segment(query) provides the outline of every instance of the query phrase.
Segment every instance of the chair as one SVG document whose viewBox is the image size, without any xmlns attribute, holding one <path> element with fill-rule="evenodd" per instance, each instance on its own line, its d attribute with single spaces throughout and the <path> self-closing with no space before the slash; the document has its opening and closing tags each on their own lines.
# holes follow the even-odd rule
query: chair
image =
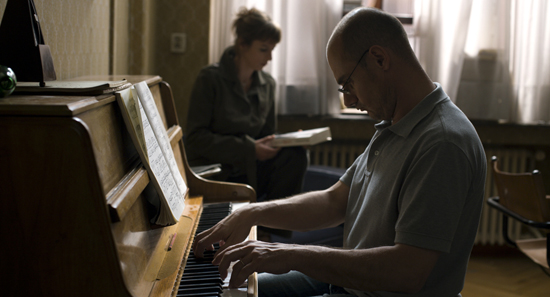
<svg viewBox="0 0 550 297">
<path fill-rule="evenodd" d="M 498 196 L 489 198 L 487 202 L 489 206 L 503 213 L 502 228 L 503 236 L 507 243 L 514 247 L 519 248 L 522 252 L 536 263 L 548 269 L 550 265 L 550 232 L 550 196 L 546 195 L 543 181 L 541 173 L 537 170 L 525 173 L 513 173 L 503 172 L 498 169 L 497 156 L 492 156 L 492 167 L 494 180 L 497 188 Z M 540 229 L 546 234 L 546 238 L 525 239 L 511 240 L 508 234 L 508 216 L 528 226 Z"/>
</svg>

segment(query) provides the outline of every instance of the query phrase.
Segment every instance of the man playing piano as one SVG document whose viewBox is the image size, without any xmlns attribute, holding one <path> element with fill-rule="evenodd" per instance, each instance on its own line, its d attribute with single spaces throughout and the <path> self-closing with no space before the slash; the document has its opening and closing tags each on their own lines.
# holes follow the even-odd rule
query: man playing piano
<svg viewBox="0 0 550 297">
<path fill-rule="evenodd" d="M 281 200 L 252 204 L 240 209 L 212 228 L 198 235 L 194 244 L 195 255 L 200 256 L 216 242 L 224 243 L 213 260 L 224 277 L 230 264 L 234 262 L 230 285 L 239 286 L 252 272 L 267 272 L 259 275 L 260 296 L 442 296 L 461 296 L 466 269 L 478 226 L 482 206 L 486 171 L 486 161 L 483 148 L 474 128 L 464 114 L 452 103 L 439 84 L 431 81 L 418 62 L 401 24 L 393 16 L 377 10 L 361 8 L 348 13 L 336 27 L 327 46 L 327 58 L 347 106 L 367 111 L 371 117 L 381 121 L 376 126 L 377 131 L 366 149 L 335 185 L 324 191 L 311 192 Z M 252 225 L 302 231 L 329 227 L 344 223 L 344 249 L 316 246 L 294 245 L 256 241 L 244 241 Z"/>
</svg>

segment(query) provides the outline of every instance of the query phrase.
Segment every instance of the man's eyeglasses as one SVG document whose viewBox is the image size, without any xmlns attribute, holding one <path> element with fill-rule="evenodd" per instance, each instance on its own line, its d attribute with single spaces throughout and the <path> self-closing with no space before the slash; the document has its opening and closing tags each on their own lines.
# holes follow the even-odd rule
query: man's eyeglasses
<svg viewBox="0 0 550 297">
<path fill-rule="evenodd" d="M 348 83 L 352 75 L 359 64 L 364 56 L 369 52 L 370 48 L 369 48 L 362 54 L 359 60 L 346 80 L 343 85 L 339 88 L 338 87 L 338 91 L 344 94 L 349 95 L 350 93 L 350 91 L 346 90 L 345 87 Z"/>
</svg>

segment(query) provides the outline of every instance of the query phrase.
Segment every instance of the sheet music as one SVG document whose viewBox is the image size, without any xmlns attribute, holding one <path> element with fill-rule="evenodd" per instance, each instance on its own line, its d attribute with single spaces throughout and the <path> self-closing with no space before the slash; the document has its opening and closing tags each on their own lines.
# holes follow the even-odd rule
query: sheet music
<svg viewBox="0 0 550 297">
<path fill-rule="evenodd" d="M 185 207 L 184 198 L 184 194 L 180 190 L 167 160 L 168 160 L 160 146 L 159 141 L 153 130 L 153 126 L 149 120 L 144 107 L 136 91 L 132 89 L 127 89 L 116 93 L 121 109 L 122 114 L 125 122 L 142 161 L 147 170 L 154 185 L 158 192 L 161 199 L 161 210 L 156 220 L 156 224 L 165 225 L 173 224 L 178 221 Z M 161 127 L 165 134 L 166 139 L 169 138 L 161 122 Z M 158 111 L 155 104 L 154 109 L 159 117 Z M 175 161 L 172 150 L 171 158 Z M 154 105 L 154 99 L 151 98 Z M 182 179 L 181 175 L 178 176 Z"/>
<path fill-rule="evenodd" d="M 142 120 L 141 113 L 139 107 L 138 102 L 129 89 L 119 92 L 120 96 L 125 104 L 132 126 L 137 135 L 139 144 L 145 153 L 145 157 L 147 157 L 147 148 L 145 143 Z"/>
<path fill-rule="evenodd" d="M 183 196 L 179 190 L 164 156 L 145 111 L 140 100 L 137 100 L 141 115 L 145 141 L 147 148 L 146 152 L 150 168 L 157 181 L 169 207 L 174 217 L 177 219 L 181 216 L 184 208 Z"/>
<path fill-rule="evenodd" d="M 145 81 L 134 85 L 135 91 L 137 92 L 137 96 L 142 104 L 153 131 L 158 141 L 160 147 L 175 181 L 181 195 L 181 199 L 183 200 L 187 191 L 187 187 L 182 177 L 176 162 L 168 136 L 164 126 L 150 90 Z"/>
</svg>

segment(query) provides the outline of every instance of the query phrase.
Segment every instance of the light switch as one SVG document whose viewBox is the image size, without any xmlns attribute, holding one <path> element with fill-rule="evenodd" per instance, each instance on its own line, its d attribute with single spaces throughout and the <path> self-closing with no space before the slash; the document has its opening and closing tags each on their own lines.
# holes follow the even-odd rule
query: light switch
<svg viewBox="0 0 550 297">
<path fill-rule="evenodd" d="M 184 53 L 186 49 L 186 34 L 184 33 L 172 33 L 171 38 L 171 52 L 174 53 Z"/>
</svg>

